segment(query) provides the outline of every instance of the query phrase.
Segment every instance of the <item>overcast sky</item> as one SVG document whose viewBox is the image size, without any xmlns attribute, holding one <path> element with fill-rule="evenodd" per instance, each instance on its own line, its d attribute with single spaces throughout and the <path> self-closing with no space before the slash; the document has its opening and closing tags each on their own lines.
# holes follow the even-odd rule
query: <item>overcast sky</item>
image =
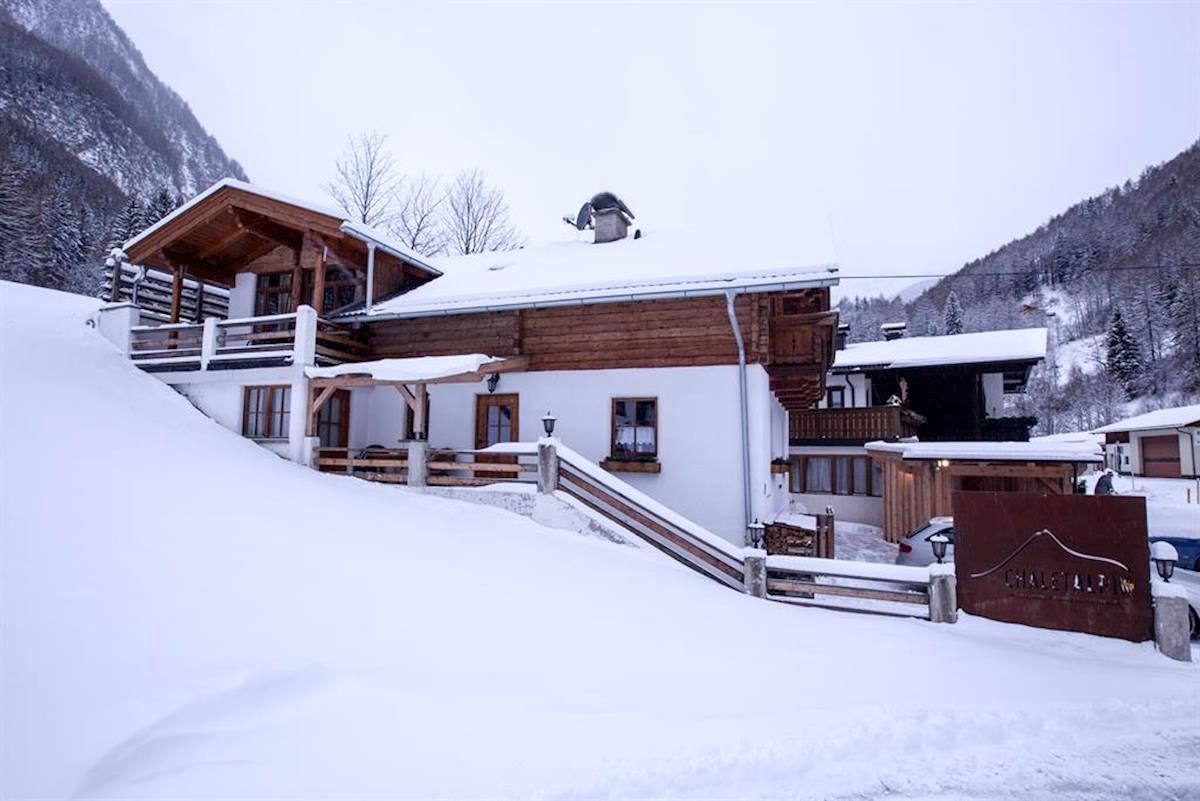
<svg viewBox="0 0 1200 801">
<path fill-rule="evenodd" d="M 862 3 L 850 6 L 545 4 L 438 5 L 103 0 L 158 75 L 186 99 L 202 123 L 258 184 L 317 201 L 330 202 L 321 188 L 350 133 L 383 131 L 404 168 L 438 174 L 479 166 L 506 192 L 516 222 L 534 244 L 572 236 L 560 218 L 601 188 L 617 192 L 632 207 L 642 228 L 709 227 L 754 218 L 774 229 L 795 219 L 797 231 L 829 230 L 844 276 L 948 272 L 1033 228 L 1067 206 L 1171 157 L 1200 137 L 1200 2 L 937 4 Z M 898 288 L 894 283 L 846 280 L 850 294 Z"/>
</svg>

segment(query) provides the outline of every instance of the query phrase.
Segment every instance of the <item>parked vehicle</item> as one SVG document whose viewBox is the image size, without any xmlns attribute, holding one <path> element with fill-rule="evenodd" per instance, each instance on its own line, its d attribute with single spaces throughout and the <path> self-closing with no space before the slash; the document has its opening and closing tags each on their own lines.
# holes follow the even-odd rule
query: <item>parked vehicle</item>
<svg viewBox="0 0 1200 801">
<path fill-rule="evenodd" d="M 1150 536 L 1150 543 L 1161 541 L 1169 543 L 1176 549 L 1179 558 L 1176 567 L 1187 570 L 1200 572 L 1200 539 L 1177 537 Z"/>
<path fill-rule="evenodd" d="M 1180 585 L 1187 592 L 1189 604 L 1189 617 L 1191 636 L 1192 640 L 1200 640 L 1200 575 L 1191 571 L 1176 571 L 1170 583 Z"/>
<path fill-rule="evenodd" d="M 953 517 L 935 517 L 906 535 L 899 543 L 896 564 L 911 566 L 926 566 L 936 561 L 931 543 L 929 538 L 939 533 L 945 535 L 950 541 L 944 558 L 945 562 L 953 562 L 955 534 L 953 524 Z"/>
</svg>

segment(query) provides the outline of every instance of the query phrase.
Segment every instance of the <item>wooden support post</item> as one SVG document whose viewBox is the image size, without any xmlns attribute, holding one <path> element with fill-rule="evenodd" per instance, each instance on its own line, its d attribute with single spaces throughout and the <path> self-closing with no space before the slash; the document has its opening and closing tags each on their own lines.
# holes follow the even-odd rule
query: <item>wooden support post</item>
<svg viewBox="0 0 1200 801">
<path fill-rule="evenodd" d="M 323 247 L 316 266 L 314 275 L 312 304 L 319 317 L 324 313 L 324 302 L 326 271 L 326 263 L 328 248 Z"/>
<path fill-rule="evenodd" d="M 169 322 L 174 324 L 179 322 L 181 309 L 184 278 L 185 269 L 183 265 L 177 264 L 172 264 L 173 280 L 172 293 Z"/>
<path fill-rule="evenodd" d="M 331 384 L 322 388 L 320 394 L 316 397 L 311 405 L 308 417 L 307 430 L 307 435 L 311 437 L 317 435 L 317 421 L 320 410 L 329 399 L 340 388 L 335 384 Z"/>
<path fill-rule="evenodd" d="M 290 300 L 290 307 L 292 311 L 296 311 L 303 302 L 301 291 L 302 287 L 303 271 L 301 265 L 301 261 L 302 247 L 297 247 L 294 251 L 294 264 L 291 275 Z"/>
<path fill-rule="evenodd" d="M 415 388 L 415 392 L 416 406 L 414 410 L 414 437 L 422 441 L 427 440 L 426 419 L 428 400 L 427 386 L 423 383 L 418 383 Z"/>
</svg>

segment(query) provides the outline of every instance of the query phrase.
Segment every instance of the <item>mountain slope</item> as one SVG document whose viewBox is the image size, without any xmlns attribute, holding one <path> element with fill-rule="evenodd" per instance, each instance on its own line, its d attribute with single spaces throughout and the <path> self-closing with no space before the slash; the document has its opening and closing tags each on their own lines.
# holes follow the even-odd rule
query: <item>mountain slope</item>
<svg viewBox="0 0 1200 801">
<path fill-rule="evenodd" d="M 0 240 L 0 276 L 50 286 L 89 290 L 94 284 L 116 217 L 130 199 L 162 210 L 225 176 L 246 177 L 242 169 L 200 125 L 184 101 L 152 74 L 131 42 L 96 0 L 0 0 L 0 225 L 9 235 Z"/>
<path fill-rule="evenodd" d="M 990 798 L 1063 799 L 1185 798 L 1200 793 L 1196 667 L 1169 661 L 1144 645 L 967 619 L 953 626 L 787 607 L 726 590 L 656 552 L 541 527 L 503 511 L 299 468 L 213 423 L 155 377 L 139 372 L 84 323 L 99 301 L 0 282 L 0 510 L 0 643 L 0 798 L 713 798 Z"/>
</svg>

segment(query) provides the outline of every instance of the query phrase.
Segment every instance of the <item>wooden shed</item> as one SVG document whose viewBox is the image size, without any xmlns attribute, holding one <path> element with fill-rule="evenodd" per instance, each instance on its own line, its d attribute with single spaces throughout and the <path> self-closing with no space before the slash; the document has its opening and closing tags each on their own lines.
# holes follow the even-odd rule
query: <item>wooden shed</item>
<svg viewBox="0 0 1200 801">
<path fill-rule="evenodd" d="M 933 517 L 953 515 L 951 496 L 954 491 L 990 491 L 1039 494 L 1070 494 L 1080 473 L 1102 462 L 1102 455 L 1098 447 L 1088 443 L 986 442 L 869 442 L 866 447 L 872 460 L 883 469 L 883 519 L 885 540 L 898 543 L 906 534 Z"/>
</svg>

